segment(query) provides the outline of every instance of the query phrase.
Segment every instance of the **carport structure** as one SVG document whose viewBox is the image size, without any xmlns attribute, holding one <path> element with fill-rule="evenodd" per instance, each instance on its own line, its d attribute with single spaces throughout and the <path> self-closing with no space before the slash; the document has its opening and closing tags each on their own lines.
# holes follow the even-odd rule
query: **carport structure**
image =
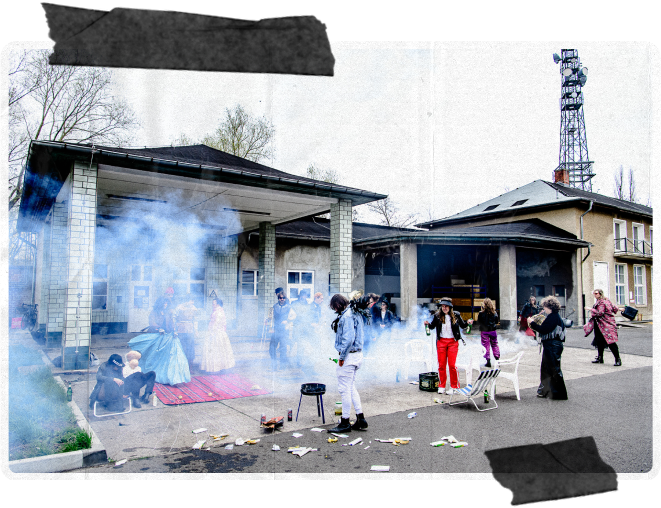
<svg viewBox="0 0 661 508">
<path fill-rule="evenodd" d="M 331 291 L 347 294 L 351 289 L 352 207 L 387 197 L 375 193 L 296 176 L 201 145 L 135 149 L 32 140 L 26 168 L 24 191 L 20 205 L 18 230 L 38 233 L 35 303 L 39 303 L 39 322 L 50 340 L 61 338 L 63 368 L 87 368 L 92 322 L 131 323 L 130 329 L 143 323 L 156 297 L 175 283 L 195 297 L 199 288 L 206 306 L 213 294 L 230 301 L 237 298 L 237 233 L 259 230 L 259 320 L 274 302 L 275 225 L 331 211 Z M 162 250 L 167 243 L 167 256 L 154 254 Z M 234 305 L 227 305 L 229 319 Z M 194 242 L 199 249 L 191 255 Z"/>
</svg>

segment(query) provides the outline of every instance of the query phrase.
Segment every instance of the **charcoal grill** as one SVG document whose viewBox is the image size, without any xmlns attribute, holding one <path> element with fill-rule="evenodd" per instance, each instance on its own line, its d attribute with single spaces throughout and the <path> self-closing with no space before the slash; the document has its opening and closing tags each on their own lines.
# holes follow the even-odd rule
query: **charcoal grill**
<svg viewBox="0 0 661 508">
<path fill-rule="evenodd" d="M 301 385 L 299 404 L 297 412 L 296 421 L 298 420 L 302 398 L 304 396 L 316 396 L 317 402 L 318 415 L 322 417 L 323 424 L 325 424 L 325 417 L 323 407 L 323 394 L 325 394 L 326 388 L 326 384 L 316 383 L 305 383 Z"/>
</svg>

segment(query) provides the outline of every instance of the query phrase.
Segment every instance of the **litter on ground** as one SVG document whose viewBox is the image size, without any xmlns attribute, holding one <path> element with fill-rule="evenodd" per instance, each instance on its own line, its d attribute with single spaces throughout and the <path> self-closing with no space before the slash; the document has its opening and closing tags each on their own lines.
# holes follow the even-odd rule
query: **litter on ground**
<svg viewBox="0 0 661 508">
<path fill-rule="evenodd" d="M 192 449 L 201 449 L 204 444 L 205 444 L 206 440 L 200 440 L 193 445 Z"/>
<path fill-rule="evenodd" d="M 224 439 L 224 438 L 229 436 L 229 434 L 224 434 L 216 435 L 210 434 L 210 437 L 215 441 Z"/>
<path fill-rule="evenodd" d="M 399 443 L 403 441 L 406 441 L 407 443 L 413 439 L 410 437 L 401 437 L 399 438 L 392 438 L 385 440 L 381 439 L 377 439 L 375 440 L 381 442 L 386 443 Z"/>
<path fill-rule="evenodd" d="M 248 443 L 246 444 L 253 445 L 259 442 L 261 440 L 259 439 L 251 439 L 244 442 Z"/>
<path fill-rule="evenodd" d="M 371 471 L 375 471 L 386 472 L 390 470 L 390 466 L 378 465 L 375 465 L 371 466 Z"/>
<path fill-rule="evenodd" d="M 207 429 L 205 428 L 200 428 L 192 431 L 192 433 L 196 434 L 207 431 Z"/>
<path fill-rule="evenodd" d="M 333 435 L 339 438 L 348 438 L 349 436 L 345 434 L 331 433 Z"/>
<path fill-rule="evenodd" d="M 338 438 L 336 438 L 330 437 L 332 438 L 328 438 L 327 442 L 330 443 L 334 443 L 338 442 Z"/>
<path fill-rule="evenodd" d="M 126 463 L 127 461 L 127 459 L 122 459 L 122 460 L 115 462 L 114 467 L 118 467 Z"/>
<path fill-rule="evenodd" d="M 414 385 L 419 385 L 419 382 L 417 381 L 410 381 L 409 384 Z"/>
<path fill-rule="evenodd" d="M 238 446 L 242 446 L 245 442 L 246 441 L 240 438 L 237 438 L 235 442 L 235 445 Z"/>
<path fill-rule="evenodd" d="M 369 445 L 364 448 L 365 450 L 371 447 Z"/>
<path fill-rule="evenodd" d="M 406 416 L 410 419 L 413 418 L 417 416 L 417 412 L 411 412 L 413 413 L 410 413 Z"/>
<path fill-rule="evenodd" d="M 234 444 L 227 444 L 225 447 L 226 450 L 232 450 L 234 446 Z"/>
<path fill-rule="evenodd" d="M 444 446 L 445 444 L 445 442 L 443 441 L 438 441 L 430 443 L 431 446 L 436 447 Z"/>
<path fill-rule="evenodd" d="M 442 404 L 445 402 L 437 398 L 435 398 L 434 397 L 433 402 L 438 404 Z"/>
<path fill-rule="evenodd" d="M 275 443 L 272 447 L 272 451 L 279 451 L 280 449 L 281 448 L 277 445 Z"/>
<path fill-rule="evenodd" d="M 293 433 L 292 436 L 296 438 L 299 438 L 303 436 L 303 434 L 299 433 Z"/>
<path fill-rule="evenodd" d="M 343 446 L 353 446 L 358 444 L 362 442 L 362 438 L 358 438 L 346 444 L 341 445 Z"/>
<path fill-rule="evenodd" d="M 317 432 L 324 432 L 325 430 L 326 429 L 315 428 L 311 428 L 310 431 Z"/>
</svg>

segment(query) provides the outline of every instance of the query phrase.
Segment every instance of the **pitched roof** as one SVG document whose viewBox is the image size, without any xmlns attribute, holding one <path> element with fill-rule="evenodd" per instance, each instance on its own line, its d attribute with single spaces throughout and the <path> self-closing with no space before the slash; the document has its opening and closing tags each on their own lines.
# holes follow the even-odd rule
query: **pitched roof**
<svg viewBox="0 0 661 508">
<path fill-rule="evenodd" d="M 536 180 L 532 182 L 453 215 L 441 219 L 418 224 L 415 226 L 432 228 L 438 226 L 470 219 L 494 217 L 506 214 L 513 215 L 522 212 L 528 213 L 541 207 L 554 206 L 566 207 L 573 206 L 578 203 L 592 201 L 603 206 L 651 217 L 653 212 L 652 208 L 642 205 L 578 189 L 557 183 L 553 183 L 541 180 Z"/>
<path fill-rule="evenodd" d="M 354 246 L 380 245 L 404 242 L 424 243 L 429 242 L 467 242 L 496 244 L 501 242 L 528 243 L 553 243 L 576 247 L 587 247 L 590 243 L 577 239 L 576 235 L 538 219 L 529 219 L 499 224 L 450 229 L 441 231 L 430 231 L 408 228 L 398 228 L 362 223 L 353 223 L 352 238 Z M 294 221 L 276 226 L 276 237 L 284 238 L 305 239 L 324 242 L 330 242 L 330 220 L 320 218 L 313 218 Z"/>
</svg>

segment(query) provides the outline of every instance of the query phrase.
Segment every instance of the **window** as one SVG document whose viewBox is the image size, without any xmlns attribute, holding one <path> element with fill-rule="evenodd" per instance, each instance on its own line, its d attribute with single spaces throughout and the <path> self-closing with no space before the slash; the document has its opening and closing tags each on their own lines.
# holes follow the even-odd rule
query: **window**
<svg viewBox="0 0 661 508">
<path fill-rule="evenodd" d="M 149 265 L 141 266 L 143 265 L 131 265 L 131 281 L 152 281 L 152 267 Z"/>
<path fill-rule="evenodd" d="M 206 272 L 204 267 L 194 267 L 187 269 L 180 267 L 174 267 L 173 272 L 174 282 L 171 284 L 174 291 L 174 298 L 177 304 L 181 303 L 188 300 L 192 300 L 196 308 L 204 308 L 205 300 L 205 283 L 204 283 Z"/>
<path fill-rule="evenodd" d="M 310 298 L 314 293 L 314 272 L 308 271 L 287 271 L 287 295 L 290 300 L 295 300 L 299 298 L 299 293 L 303 290 L 307 290 L 305 298 Z"/>
<path fill-rule="evenodd" d="M 633 236 L 633 244 L 634 252 L 639 253 L 644 253 L 644 243 L 645 237 L 644 232 L 644 228 L 643 224 L 636 224 L 632 224 Z"/>
<path fill-rule="evenodd" d="M 242 297 L 254 297 L 258 296 L 258 284 L 259 272 L 256 270 L 242 270 L 241 293 Z"/>
<path fill-rule="evenodd" d="M 497 204 L 495 205 L 491 205 L 484 209 L 486 210 L 483 211 L 489 211 L 494 209 L 498 207 L 499 205 Z"/>
<path fill-rule="evenodd" d="M 650 252 L 648 253 L 652 254 L 653 252 L 653 229 L 650 225 L 649 232 L 650 230 L 650 235 L 649 242 Z"/>
<path fill-rule="evenodd" d="M 106 264 L 95 264 L 94 269 L 92 289 L 92 310 L 106 310 L 107 306 L 108 283 L 107 278 L 108 268 Z"/>
<path fill-rule="evenodd" d="M 626 283 L 626 269 L 627 265 L 621 264 L 615 264 L 615 282 L 616 300 L 616 304 L 621 305 L 626 305 L 626 296 L 627 292 Z"/>
<path fill-rule="evenodd" d="M 519 206 L 525 203 L 528 199 L 523 199 L 525 200 L 521 200 L 517 201 L 511 205 L 512 207 L 515 206 Z"/>
<path fill-rule="evenodd" d="M 646 305 L 645 284 L 645 267 L 641 265 L 634 265 L 633 269 L 634 273 L 634 297 L 636 305 Z"/>
<path fill-rule="evenodd" d="M 614 219 L 614 233 L 615 247 L 615 251 L 627 251 L 626 238 L 626 222 L 624 221 Z"/>
</svg>

